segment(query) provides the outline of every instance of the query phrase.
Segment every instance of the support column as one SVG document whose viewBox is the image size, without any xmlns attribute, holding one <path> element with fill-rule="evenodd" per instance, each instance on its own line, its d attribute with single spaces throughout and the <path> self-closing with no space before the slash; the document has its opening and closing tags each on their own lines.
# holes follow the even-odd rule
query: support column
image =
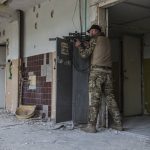
<svg viewBox="0 0 150 150">
<path fill-rule="evenodd" d="M 107 31 L 107 20 L 106 9 L 104 8 L 99 8 L 98 6 L 98 23 L 102 28 L 102 30 L 106 35 Z"/>
</svg>

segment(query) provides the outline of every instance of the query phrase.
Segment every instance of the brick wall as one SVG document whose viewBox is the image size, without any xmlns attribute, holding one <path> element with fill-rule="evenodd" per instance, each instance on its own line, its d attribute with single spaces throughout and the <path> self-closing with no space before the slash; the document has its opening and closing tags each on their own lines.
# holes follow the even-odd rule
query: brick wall
<svg viewBox="0 0 150 150">
<path fill-rule="evenodd" d="M 36 74 L 36 89 L 33 90 L 29 89 L 29 84 L 28 82 L 24 82 L 23 87 L 22 100 L 23 104 L 28 105 L 37 105 L 37 110 L 39 111 L 43 109 L 43 105 L 48 105 L 48 114 L 50 117 L 51 111 L 51 82 L 46 82 L 46 76 L 41 76 L 41 66 L 44 65 L 44 61 L 47 64 L 49 64 L 50 60 L 50 56 L 49 58 L 50 53 L 45 54 L 46 57 L 44 57 L 44 54 L 42 54 L 25 58 L 24 61 L 24 74 L 23 72 L 24 79 L 27 79 L 29 77 L 29 73 L 33 72 L 35 76 Z"/>
</svg>

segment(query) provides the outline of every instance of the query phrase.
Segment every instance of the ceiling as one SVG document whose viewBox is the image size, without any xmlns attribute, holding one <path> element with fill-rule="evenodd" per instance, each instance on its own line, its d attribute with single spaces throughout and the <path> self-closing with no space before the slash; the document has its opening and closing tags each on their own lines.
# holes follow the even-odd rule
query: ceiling
<svg viewBox="0 0 150 150">
<path fill-rule="evenodd" d="M 127 0 L 117 5 L 113 6 L 109 8 L 109 26 L 110 30 L 116 31 L 129 32 L 142 33 L 146 33 L 150 32 L 150 0 Z"/>
</svg>

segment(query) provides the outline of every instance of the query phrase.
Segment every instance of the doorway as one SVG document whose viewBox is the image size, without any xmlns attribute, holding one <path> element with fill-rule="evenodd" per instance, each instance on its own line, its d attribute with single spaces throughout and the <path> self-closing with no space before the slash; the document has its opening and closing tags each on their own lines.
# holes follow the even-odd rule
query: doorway
<svg viewBox="0 0 150 150">
<path fill-rule="evenodd" d="M 5 78 L 5 74 L 6 70 L 5 72 L 6 64 L 6 46 L 4 45 L 0 45 L 0 92 L 1 90 L 0 95 L 0 109 L 4 109 L 5 107 L 5 80 L 6 82 Z"/>
<path fill-rule="evenodd" d="M 120 109 L 125 117 L 128 116 L 142 115 L 145 111 L 145 106 L 144 108 L 145 103 L 143 85 L 144 84 L 143 79 L 144 78 L 143 73 L 143 69 L 144 65 L 143 63 L 145 52 L 145 39 L 144 37 L 150 33 L 149 22 L 150 24 L 149 10 L 145 7 L 150 5 L 149 1 L 144 1 L 134 0 L 134 2 L 129 0 L 110 7 L 108 9 L 108 20 L 109 24 L 108 27 L 109 38 L 111 39 L 112 49 L 112 54 L 114 59 L 113 61 L 118 64 L 117 69 L 116 68 L 113 70 L 118 70 L 120 78 L 115 79 L 117 84 L 114 86 L 118 89 L 122 89 L 117 92 L 119 99 Z M 114 38 L 115 40 L 116 43 L 114 43 Z M 148 53 L 150 53 L 150 49 L 149 51 Z"/>
<path fill-rule="evenodd" d="M 108 32 L 111 43 L 112 51 L 113 66 L 113 71 L 115 71 L 114 75 L 115 75 L 114 81 L 116 92 L 116 96 L 118 99 L 119 106 L 123 116 L 123 124 L 126 131 L 146 136 L 150 136 L 149 132 L 150 120 L 150 96 L 149 92 L 150 86 L 150 78 L 149 74 L 150 74 L 149 68 L 150 60 L 150 25 L 149 27 L 150 21 L 150 0 L 139 1 L 141 0 L 125 0 L 125 1 L 112 5 L 106 9 L 108 9 Z"/>
</svg>

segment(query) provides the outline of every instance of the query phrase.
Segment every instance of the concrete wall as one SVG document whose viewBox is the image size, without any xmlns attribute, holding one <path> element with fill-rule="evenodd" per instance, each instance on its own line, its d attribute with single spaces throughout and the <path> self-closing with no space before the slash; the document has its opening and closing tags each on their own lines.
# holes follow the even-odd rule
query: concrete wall
<svg viewBox="0 0 150 150">
<path fill-rule="evenodd" d="M 6 110 L 11 111 L 9 112 L 15 113 L 16 109 L 18 105 L 18 62 L 19 64 L 18 59 L 14 60 L 16 59 L 12 60 L 12 68 L 11 66 L 12 79 L 8 79 L 10 78 L 10 67 L 8 62 L 6 65 L 6 93 L 5 91 L 6 95 Z"/>
<path fill-rule="evenodd" d="M 17 107 L 18 101 L 18 60 L 19 42 L 18 43 L 19 39 L 18 21 L 14 21 L 10 23 L 4 23 L 0 25 L 0 36 L 1 34 L 0 40 L 0 44 L 7 43 L 8 45 L 6 49 L 6 77 L 5 75 L 6 90 L 5 95 L 6 99 L 5 103 L 6 105 L 6 109 L 11 112 L 14 113 L 15 113 Z M 13 62 L 12 63 L 11 69 L 12 77 L 13 78 L 9 79 L 10 75 L 10 63 L 7 62 L 8 58 L 9 59 Z"/>
<path fill-rule="evenodd" d="M 9 43 L 7 53 L 7 59 L 17 59 L 18 57 L 19 45 L 19 41 L 18 43 L 19 39 L 18 34 L 19 34 L 18 25 L 18 21 L 15 21 L 11 23 L 5 23 L 0 25 L 0 33 L 1 31 L 0 43 L 6 43 L 7 38 L 9 41 Z M 5 31 L 5 35 L 4 33 Z"/>
<path fill-rule="evenodd" d="M 35 8 L 35 13 L 33 8 L 26 12 L 25 16 L 25 55 L 26 57 L 37 54 L 50 52 L 56 50 L 55 43 L 50 41 L 49 42 L 49 38 L 61 37 L 66 35 L 67 36 L 69 32 L 80 31 L 79 12 L 78 7 L 78 3 L 75 11 L 76 4 L 76 0 L 53 0 L 51 1 L 47 1 L 41 4 L 41 5 L 39 9 L 38 4 Z M 37 29 L 35 29 L 35 23 L 37 23 Z M 84 11 L 82 16 L 84 17 Z M 53 13 L 53 18 L 52 16 Z M 38 14 L 38 19 L 37 17 Z"/>
<path fill-rule="evenodd" d="M 34 55 L 41 54 L 53 51 L 57 50 L 56 49 L 55 42 L 53 42 L 49 41 L 49 38 L 61 37 L 67 35 L 68 35 L 69 32 L 80 31 L 79 11 L 78 6 L 78 2 L 76 7 L 76 0 L 54 0 L 48 1 L 50 0 L 45 0 L 41 5 L 37 5 L 34 7 L 30 9 L 25 12 L 25 57 L 28 57 Z M 8 59 L 14 59 L 18 58 L 18 53 L 19 49 L 18 42 L 18 23 L 19 22 L 15 21 L 11 23 L 5 23 L 0 25 L 0 31 L 1 33 L 4 29 L 6 33 L 5 36 L 0 36 L 0 43 L 6 42 L 6 39 L 9 39 L 9 52 Z M 82 13 L 83 31 L 90 27 L 90 23 L 89 23 L 93 16 L 92 12 L 94 13 L 90 8 L 89 10 L 90 0 L 87 0 L 87 6 L 88 4 L 87 13 L 88 11 L 87 15 L 86 24 L 85 21 L 85 9 L 84 5 L 86 0 L 83 0 L 82 3 Z M 37 24 L 37 29 L 35 29 L 35 24 Z M 89 13 L 90 11 L 91 15 Z"/>
<path fill-rule="evenodd" d="M 78 3 L 76 4 L 77 0 L 46 0 L 41 4 L 36 6 L 30 9 L 25 12 L 25 41 L 24 57 L 28 57 L 37 55 L 51 52 L 56 50 L 56 43 L 48 40 L 51 38 L 66 36 L 71 32 L 80 31 L 80 27 Z M 9 73 L 9 63 L 7 63 L 6 68 L 7 72 L 6 99 L 6 109 L 14 113 L 17 106 L 18 100 L 18 82 L 16 82 L 18 78 L 18 65 L 19 43 L 19 36 L 18 21 L 14 21 L 10 23 L 4 23 L 0 24 L 0 30 L 1 34 L 0 39 L 0 43 L 6 43 L 7 39 L 9 41 L 7 53 L 7 60 L 11 59 L 13 64 L 12 67 L 12 79 L 8 79 Z M 82 11 L 83 31 L 90 27 L 90 21 L 93 16 L 90 16 L 90 13 L 87 13 L 87 19 L 85 19 L 85 6 L 86 0 L 82 0 Z M 87 0 L 87 5 L 89 5 L 89 0 Z M 90 8 L 87 8 L 87 12 L 89 12 Z M 5 31 L 5 35 L 3 35 L 3 31 Z M 14 91 L 14 87 L 17 89 Z"/>
</svg>

